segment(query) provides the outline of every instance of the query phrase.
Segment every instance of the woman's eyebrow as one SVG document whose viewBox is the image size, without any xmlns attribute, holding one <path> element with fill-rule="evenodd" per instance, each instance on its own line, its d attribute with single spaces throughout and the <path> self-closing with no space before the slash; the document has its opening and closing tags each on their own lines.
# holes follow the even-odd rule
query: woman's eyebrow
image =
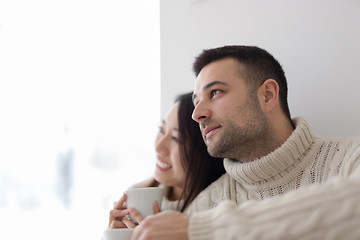
<svg viewBox="0 0 360 240">
<path fill-rule="evenodd" d="M 166 125 L 166 122 L 163 118 L 161 121 L 162 125 Z M 173 127 L 173 130 L 178 131 L 179 131 L 179 128 L 177 127 Z"/>
</svg>

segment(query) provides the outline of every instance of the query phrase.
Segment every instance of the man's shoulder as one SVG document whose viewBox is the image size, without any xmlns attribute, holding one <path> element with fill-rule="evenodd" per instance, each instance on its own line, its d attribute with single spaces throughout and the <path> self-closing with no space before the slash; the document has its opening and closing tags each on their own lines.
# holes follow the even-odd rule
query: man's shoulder
<svg viewBox="0 0 360 240">
<path fill-rule="evenodd" d="M 224 183 L 228 183 L 227 184 L 234 180 L 226 171 L 220 178 L 215 181 L 214 182 L 214 183 L 223 185 Z"/>
<path fill-rule="evenodd" d="M 217 188 L 218 190 L 220 186 L 222 189 L 223 184 L 228 182 L 231 181 L 231 178 L 229 174 L 225 172 L 225 173 L 216 180 L 210 184 L 207 188 L 203 190 L 203 192 L 206 191 L 217 191 Z"/>
<path fill-rule="evenodd" d="M 331 149 L 334 151 L 339 153 L 345 157 L 345 156 L 349 157 L 350 155 L 354 156 L 355 155 L 359 156 L 355 158 L 360 158 L 360 136 L 354 136 L 350 137 L 343 137 L 323 138 L 315 137 L 314 140 L 315 145 L 322 148 Z"/>
<path fill-rule="evenodd" d="M 215 181 L 212 183 L 197 196 L 185 211 L 185 213 L 190 214 L 197 212 L 203 211 L 214 207 L 220 202 L 224 200 L 224 189 L 228 189 L 229 181 L 231 181 L 231 177 L 226 173 L 225 173 Z"/>
<path fill-rule="evenodd" d="M 213 182 L 198 195 L 206 195 L 210 194 L 210 196 L 213 192 L 218 194 L 221 192 L 223 192 L 226 187 L 229 183 L 229 182 L 233 180 L 231 177 L 228 173 L 224 173 L 223 175 Z"/>
<path fill-rule="evenodd" d="M 344 176 L 349 176 L 356 172 L 360 171 L 360 136 L 353 136 L 351 137 L 347 137 L 325 138 L 317 140 L 322 144 L 319 144 L 326 156 L 325 160 L 330 161 L 330 160 L 334 163 L 340 174 Z"/>
<path fill-rule="evenodd" d="M 359 162 L 360 160 L 360 137 L 348 137 L 344 138 L 340 138 L 339 141 L 339 147 L 341 151 L 342 149 L 349 158 L 351 156 L 352 160 L 355 157 Z"/>
<path fill-rule="evenodd" d="M 316 137 L 316 136 L 313 138 L 314 142 L 333 143 L 337 144 L 339 146 L 346 147 L 350 147 L 354 146 L 355 147 L 360 145 L 360 136 L 341 137 Z"/>
</svg>

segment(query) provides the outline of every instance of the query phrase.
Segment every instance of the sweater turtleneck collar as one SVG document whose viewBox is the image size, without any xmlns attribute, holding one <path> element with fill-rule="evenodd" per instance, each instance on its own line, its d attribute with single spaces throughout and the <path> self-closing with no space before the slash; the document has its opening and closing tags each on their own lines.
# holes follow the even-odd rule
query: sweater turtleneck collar
<svg viewBox="0 0 360 240">
<path fill-rule="evenodd" d="M 300 157 L 309 147 L 313 140 L 313 137 L 308 123 L 302 118 L 295 118 L 293 121 L 296 127 L 290 136 L 279 148 L 265 156 L 247 163 L 243 163 L 227 158 L 224 159 L 224 166 L 228 174 L 237 181 L 252 185 L 257 183 L 266 182 L 270 179 L 273 179 L 281 173 L 296 163 Z"/>
</svg>

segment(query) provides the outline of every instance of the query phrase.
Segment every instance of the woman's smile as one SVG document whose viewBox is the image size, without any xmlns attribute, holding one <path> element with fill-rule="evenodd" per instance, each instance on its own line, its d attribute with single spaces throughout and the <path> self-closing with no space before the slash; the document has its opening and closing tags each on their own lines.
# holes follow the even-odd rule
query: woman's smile
<svg viewBox="0 0 360 240">
<path fill-rule="evenodd" d="M 157 166 L 159 170 L 164 171 L 168 170 L 168 169 L 172 168 L 172 166 L 159 160 L 160 159 L 157 159 L 156 163 L 156 167 Z"/>
</svg>

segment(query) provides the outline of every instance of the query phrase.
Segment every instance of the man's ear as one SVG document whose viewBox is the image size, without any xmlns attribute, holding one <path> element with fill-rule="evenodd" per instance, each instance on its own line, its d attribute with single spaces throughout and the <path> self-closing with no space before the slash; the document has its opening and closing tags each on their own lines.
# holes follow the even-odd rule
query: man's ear
<svg viewBox="0 0 360 240">
<path fill-rule="evenodd" d="M 279 103 L 279 86 L 277 82 L 273 79 L 267 79 L 260 87 L 258 93 L 259 100 L 264 112 L 271 112 Z"/>
</svg>

